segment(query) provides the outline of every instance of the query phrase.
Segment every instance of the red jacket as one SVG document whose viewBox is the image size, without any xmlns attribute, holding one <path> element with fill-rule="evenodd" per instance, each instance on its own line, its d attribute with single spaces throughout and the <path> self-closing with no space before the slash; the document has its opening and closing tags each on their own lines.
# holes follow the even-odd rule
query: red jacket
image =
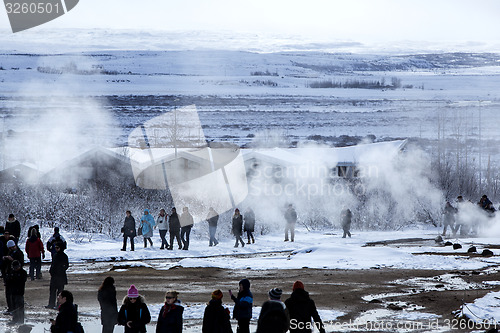
<svg viewBox="0 0 500 333">
<path fill-rule="evenodd" d="M 42 252 L 44 256 L 44 248 L 43 243 L 37 236 L 35 240 L 33 242 L 33 238 L 28 239 L 26 242 L 25 250 L 28 256 L 28 258 L 40 258 Z"/>
</svg>

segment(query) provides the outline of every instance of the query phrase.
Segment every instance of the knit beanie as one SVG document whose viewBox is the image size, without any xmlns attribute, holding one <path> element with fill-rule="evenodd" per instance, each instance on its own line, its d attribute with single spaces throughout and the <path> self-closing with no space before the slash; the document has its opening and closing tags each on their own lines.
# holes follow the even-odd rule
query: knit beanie
<svg viewBox="0 0 500 333">
<path fill-rule="evenodd" d="M 270 298 L 273 299 L 279 300 L 280 299 L 282 294 L 282 290 L 279 288 L 274 288 L 270 290 L 269 293 L 268 292 Z"/>
<path fill-rule="evenodd" d="M 223 294 L 220 289 L 213 291 L 211 297 L 213 298 L 211 299 L 217 300 L 221 300 L 223 298 Z"/>
<path fill-rule="evenodd" d="M 14 240 L 9 240 L 7 243 L 7 248 L 14 247 L 17 245 L 15 243 Z"/>
<path fill-rule="evenodd" d="M 249 290 L 250 288 L 250 281 L 247 279 L 243 279 L 238 283 L 242 285 L 244 290 Z"/>
<path fill-rule="evenodd" d="M 295 291 L 297 289 L 303 289 L 304 291 L 304 284 L 299 280 L 297 280 L 293 285 L 293 286 L 292 290 Z"/>
<path fill-rule="evenodd" d="M 131 285 L 128 291 L 127 297 L 128 296 L 130 298 L 138 298 L 139 296 L 139 294 L 137 288 L 136 289 L 135 285 Z"/>
</svg>

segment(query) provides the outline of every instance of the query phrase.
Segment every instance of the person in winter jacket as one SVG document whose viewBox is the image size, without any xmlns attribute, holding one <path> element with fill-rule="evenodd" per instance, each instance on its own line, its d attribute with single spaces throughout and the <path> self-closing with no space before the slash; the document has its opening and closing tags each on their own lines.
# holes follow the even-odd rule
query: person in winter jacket
<svg viewBox="0 0 500 333">
<path fill-rule="evenodd" d="M 107 276 L 103 282 L 98 291 L 98 295 L 97 297 L 100 305 L 101 311 L 101 315 L 102 333 L 113 333 L 115 325 L 117 324 L 117 320 L 118 314 L 117 307 L 116 290 L 114 284 L 114 280 L 112 276 Z"/>
<path fill-rule="evenodd" d="M 188 210 L 188 207 L 184 207 L 183 212 L 180 217 L 181 233 L 181 239 L 183 246 L 183 250 L 188 250 L 191 230 L 194 224 L 194 220 L 193 217 Z"/>
<path fill-rule="evenodd" d="M 293 286 L 293 291 L 290 298 L 285 301 L 286 308 L 288 309 L 290 317 L 290 333 L 311 333 L 313 325 L 318 329 L 320 333 L 325 333 L 325 329 L 317 310 L 314 301 L 310 298 L 308 293 L 304 289 L 304 284 L 300 281 L 296 281 Z M 314 325 L 311 321 L 311 317 L 314 321 Z"/>
<path fill-rule="evenodd" d="M 235 303 L 233 311 L 233 318 L 237 320 L 238 324 L 237 333 L 249 333 L 249 326 L 252 316 L 253 296 L 250 290 L 250 281 L 247 279 L 242 279 L 239 283 L 239 291 L 237 297 L 234 296 L 231 290 L 229 290 L 230 297 Z"/>
<path fill-rule="evenodd" d="M 20 222 L 15 218 L 14 214 L 9 214 L 4 230 L 14 237 L 14 240 L 17 246 L 21 231 L 21 229 Z"/>
<path fill-rule="evenodd" d="M 12 274 L 13 270 L 12 265 L 14 261 L 18 261 L 23 267 L 24 263 L 24 256 L 23 252 L 19 249 L 14 240 L 10 239 L 6 245 L 8 249 L 8 253 L 2 257 L 3 273 L 4 284 L 7 285 L 7 277 Z M 7 312 L 11 313 L 13 311 L 12 296 L 12 289 L 6 287 L 5 292 L 7 307 Z"/>
<path fill-rule="evenodd" d="M 171 250 L 173 249 L 173 245 L 174 237 L 177 241 L 178 245 L 178 249 L 182 249 L 182 245 L 180 237 L 180 231 L 181 227 L 178 214 L 177 215 L 176 209 L 174 206 L 171 213 L 169 217 L 170 247 L 167 249 Z"/>
<path fill-rule="evenodd" d="M 36 229 L 32 229 L 32 233 L 28 240 L 26 241 L 25 250 L 30 261 L 29 274 L 31 280 L 33 281 L 35 278 L 35 269 L 36 271 L 36 279 L 42 279 L 41 268 L 42 258 L 45 259 L 45 253 L 43 243 L 37 235 Z"/>
<path fill-rule="evenodd" d="M 156 224 L 159 230 L 160 237 L 162 242 L 160 249 L 164 249 L 167 248 L 168 250 L 169 245 L 166 239 L 166 235 L 168 231 L 168 217 L 164 209 L 161 209 L 156 221 Z"/>
<path fill-rule="evenodd" d="M 75 304 L 73 304 L 74 300 L 73 296 L 71 292 L 67 290 L 64 290 L 59 293 L 57 298 L 59 306 L 58 309 L 58 314 L 55 320 L 51 320 L 52 325 L 50 329 L 52 333 L 62 333 L 77 332 L 78 318 L 77 308 Z"/>
<path fill-rule="evenodd" d="M 244 219 L 244 231 L 247 232 L 247 236 L 248 240 L 247 244 L 254 243 L 255 243 L 254 235 L 253 234 L 255 227 L 255 215 L 252 209 L 248 208 L 245 212 Z"/>
<path fill-rule="evenodd" d="M 203 318 L 202 333 L 233 333 L 231 326 L 230 319 L 230 312 L 228 308 L 222 305 L 223 294 L 220 290 L 216 290 L 211 294 L 211 299 L 205 309 Z"/>
<path fill-rule="evenodd" d="M 351 227 L 352 213 L 349 208 L 346 208 L 342 210 L 341 215 L 341 225 L 343 230 L 343 234 L 342 238 L 346 238 L 346 236 L 349 236 L 349 238 L 351 237 L 350 228 Z"/>
<path fill-rule="evenodd" d="M 234 247 L 238 247 L 239 246 L 239 242 L 241 242 L 242 247 L 244 247 L 244 242 L 242 238 L 243 217 L 240 213 L 239 209 L 237 207 L 232 218 L 232 234 L 235 236 L 236 240 Z"/>
<path fill-rule="evenodd" d="M 294 240 L 295 230 L 295 226 L 297 219 L 297 214 L 292 204 L 289 204 L 288 208 L 285 212 L 284 216 L 286 221 L 285 234 L 285 238 L 284 242 L 289 240 L 288 235 L 288 231 L 290 231 L 290 235 L 292 243 Z"/>
<path fill-rule="evenodd" d="M 19 261 L 15 260 L 12 263 L 12 268 L 7 275 L 5 287 L 10 289 L 10 293 L 12 308 L 12 313 L 13 317 L 11 323 L 14 324 L 23 324 L 25 312 L 24 307 L 24 301 L 25 283 L 27 279 L 27 274 Z"/>
<path fill-rule="evenodd" d="M 60 247 L 64 250 L 67 248 L 67 244 L 64 238 L 60 233 L 60 231 L 59 227 L 54 227 L 54 233 L 49 239 L 47 242 L 46 246 L 47 250 L 51 253 L 52 259 L 53 259 L 57 252 L 54 246 L 58 243 Z"/>
<path fill-rule="evenodd" d="M 124 239 L 123 240 L 123 246 L 121 250 L 122 251 L 126 251 L 127 242 L 127 238 L 130 238 L 131 247 L 131 251 L 134 251 L 134 239 L 137 234 L 136 233 L 136 223 L 134 218 L 131 214 L 131 210 L 127 210 L 126 215 L 122 229 Z"/>
<path fill-rule="evenodd" d="M 446 236 L 447 227 L 449 226 L 452 231 L 453 234 L 456 234 L 454 226 L 455 222 L 455 216 L 457 213 L 457 209 L 451 205 L 452 204 L 448 201 L 447 200 L 444 210 L 443 226 L 444 224 L 442 236 Z"/>
<path fill-rule="evenodd" d="M 218 214 L 214 209 L 213 207 L 209 207 L 209 212 L 206 219 L 209 225 L 209 236 L 210 240 L 209 241 L 209 246 L 215 246 L 219 243 L 215 237 L 217 229 L 218 220 L 219 218 Z"/>
<path fill-rule="evenodd" d="M 178 292 L 173 290 L 167 292 L 165 296 L 166 300 L 160 311 L 157 322 L 156 333 L 181 333 L 183 328 L 183 313 L 184 309 L 181 303 L 178 299 Z"/>
<path fill-rule="evenodd" d="M 288 331 L 290 324 L 290 319 L 288 311 L 285 305 L 281 300 L 282 290 L 278 288 L 273 288 L 268 292 L 269 300 L 265 302 L 262 306 L 258 321 L 258 324 L 256 333 L 284 333 Z"/>
<path fill-rule="evenodd" d="M 150 313 L 143 296 L 139 295 L 137 288 L 133 285 L 131 285 L 126 296 L 124 297 L 123 302 L 118 314 L 118 324 L 124 326 L 124 333 L 142 333 L 146 332 L 146 326 L 151 320 Z"/>
<path fill-rule="evenodd" d="M 62 247 L 62 243 L 55 243 L 56 254 L 53 258 L 49 271 L 50 275 L 51 275 L 49 295 L 49 300 L 48 304 L 46 308 L 54 309 L 55 307 L 56 296 L 64 290 L 64 286 L 68 283 L 67 276 L 66 272 L 69 267 L 69 263 L 68 256 L 64 253 L 64 249 Z"/>
<path fill-rule="evenodd" d="M 153 229 L 155 225 L 155 221 L 152 215 L 150 214 L 148 209 L 144 209 L 144 214 L 141 218 L 142 236 L 143 234 L 144 240 L 144 248 L 148 247 L 147 246 L 147 241 L 149 241 L 151 247 L 153 245 L 153 241 L 151 239 L 153 235 Z"/>
</svg>

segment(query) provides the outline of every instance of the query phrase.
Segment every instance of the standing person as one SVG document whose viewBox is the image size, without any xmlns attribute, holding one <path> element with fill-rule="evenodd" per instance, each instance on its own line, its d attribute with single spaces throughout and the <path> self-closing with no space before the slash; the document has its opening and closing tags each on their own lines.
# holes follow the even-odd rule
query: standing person
<svg viewBox="0 0 500 333">
<path fill-rule="evenodd" d="M 234 296 L 231 290 L 229 290 L 230 297 L 235 303 L 233 311 L 233 318 L 238 321 L 237 333 L 250 333 L 249 326 L 252 316 L 253 296 L 250 290 L 250 281 L 247 279 L 242 279 L 239 283 L 239 291 L 237 297 Z"/>
<path fill-rule="evenodd" d="M 446 236 L 447 227 L 449 226 L 453 233 L 454 229 L 455 219 L 455 214 L 457 213 L 457 209 L 453 207 L 449 201 L 447 201 L 444 210 L 443 226 L 444 224 L 442 236 Z"/>
<path fill-rule="evenodd" d="M 55 320 L 51 320 L 51 324 L 52 324 L 50 329 L 51 333 L 59 333 L 78 332 L 78 315 L 76 306 L 74 302 L 73 294 L 67 290 L 63 290 L 58 294 L 57 298 L 59 306 L 58 310 L 58 314 Z"/>
<path fill-rule="evenodd" d="M 134 218 L 131 214 L 131 210 L 127 210 L 126 212 L 126 216 L 124 222 L 123 228 L 122 228 L 124 240 L 123 238 L 123 246 L 121 250 L 122 251 L 126 251 L 127 242 L 127 238 L 130 238 L 131 247 L 131 251 L 134 251 L 134 239 L 137 234 L 136 233 L 136 223 Z"/>
<path fill-rule="evenodd" d="M 178 249 L 182 249 L 182 246 L 180 236 L 180 231 L 181 227 L 178 214 L 177 214 L 175 206 L 174 208 L 173 206 L 171 215 L 169 217 L 170 242 L 170 247 L 167 249 L 171 250 L 173 249 L 173 245 L 174 237 L 177 241 L 178 245 Z"/>
<path fill-rule="evenodd" d="M 56 253 L 52 260 L 52 262 L 49 271 L 50 275 L 51 275 L 49 295 L 49 300 L 48 305 L 45 307 L 51 309 L 56 309 L 56 296 L 64 290 L 64 286 L 68 284 L 66 271 L 69 267 L 69 263 L 68 256 L 64 252 L 64 248 L 63 250 L 62 245 L 59 241 L 55 246 Z"/>
<path fill-rule="evenodd" d="M 209 235 L 210 239 L 209 242 L 209 246 L 215 246 L 219 243 L 215 237 L 217 229 L 218 220 L 219 218 L 218 214 L 214 209 L 213 207 L 209 207 L 209 212 L 207 216 L 207 221 L 209 225 Z"/>
<path fill-rule="evenodd" d="M 350 239 L 351 237 L 350 229 L 351 225 L 352 217 L 352 213 L 349 208 L 344 208 L 341 213 L 341 225 L 343 230 L 343 234 L 342 238 L 346 238 L 346 236 L 349 236 Z"/>
<path fill-rule="evenodd" d="M 153 235 L 153 227 L 155 226 L 155 222 L 153 216 L 150 214 L 148 209 L 144 209 L 144 214 L 141 218 L 142 236 L 143 234 L 144 240 L 144 248 L 147 248 L 147 241 L 149 241 L 151 247 L 152 245 L 153 247 L 153 242 L 151 238 Z"/>
<path fill-rule="evenodd" d="M 183 250 L 188 250 L 191 230 L 194 224 L 194 220 L 193 217 L 188 210 L 188 207 L 183 207 L 183 212 L 180 217 L 181 233 L 181 239 L 183 246 Z"/>
<path fill-rule="evenodd" d="M 290 231 L 291 241 L 294 242 L 295 229 L 295 225 L 297 220 L 297 214 L 292 204 L 289 204 L 287 209 L 285 212 L 284 217 L 286 221 L 285 234 L 285 238 L 284 242 L 289 240 L 288 235 L 288 231 Z"/>
<path fill-rule="evenodd" d="M 248 208 L 245 212 L 244 219 L 244 229 L 247 233 L 248 243 L 249 245 L 251 240 L 253 244 L 255 242 L 253 233 L 255 228 L 255 215 L 252 209 Z"/>
<path fill-rule="evenodd" d="M 25 250 L 30 261 L 29 275 L 32 282 L 35 278 L 35 269 L 36 271 L 36 279 L 41 279 L 42 277 L 41 270 L 41 266 L 42 258 L 45 259 L 45 253 L 43 243 L 37 235 L 36 229 L 32 229 L 31 235 L 26 242 Z"/>
<path fill-rule="evenodd" d="M 18 244 L 19 236 L 20 238 L 21 229 L 20 222 L 15 218 L 14 214 L 9 214 L 4 230 L 10 233 L 14 238 L 16 245 Z"/>
<path fill-rule="evenodd" d="M 12 302 L 12 289 L 7 287 L 7 277 L 12 274 L 13 270 L 12 265 L 14 261 L 18 261 L 23 267 L 24 263 L 24 255 L 22 251 L 18 247 L 13 239 L 10 239 L 6 244 L 8 251 L 7 255 L 2 257 L 3 274 L 4 284 L 6 285 L 5 292 L 7 307 L 7 314 L 11 314 L 14 309 Z"/>
<path fill-rule="evenodd" d="M 100 305 L 101 311 L 101 315 L 102 333 L 113 333 L 115 325 L 117 324 L 118 313 L 117 308 L 116 290 L 114 284 L 114 278 L 108 275 L 104 280 L 98 291 L 98 295 L 97 297 Z"/>
<path fill-rule="evenodd" d="M 168 224 L 167 217 L 166 213 L 164 209 L 161 209 L 156 221 L 156 225 L 158 226 L 160 236 L 162 243 L 160 249 L 168 249 L 169 245 L 166 239 L 166 235 L 168 231 Z"/>
<path fill-rule="evenodd" d="M 181 303 L 178 299 L 178 292 L 173 290 L 167 292 L 165 296 L 166 300 L 160 311 L 157 322 L 156 333 L 181 333 L 183 328 L 183 313 L 184 309 Z"/>
<path fill-rule="evenodd" d="M 293 291 L 290 298 L 285 301 L 286 308 L 288 309 L 290 317 L 290 333 L 310 333 L 314 331 L 308 327 L 312 327 L 311 317 L 314 321 L 314 326 L 318 329 L 320 333 L 325 333 L 325 329 L 317 310 L 314 301 L 309 297 L 309 293 L 304 290 L 304 284 L 298 280 L 293 285 Z"/>
<path fill-rule="evenodd" d="M 10 270 L 7 276 L 6 283 L 5 287 L 10 289 L 11 302 L 12 306 L 12 313 L 13 317 L 11 323 L 14 324 L 23 324 L 24 322 L 25 311 L 24 306 L 24 301 L 25 283 L 27 279 L 27 274 L 18 260 L 14 260 L 12 263 L 12 270 Z"/>
<path fill-rule="evenodd" d="M 131 285 L 126 296 L 124 297 L 123 302 L 118 314 L 118 324 L 124 326 L 124 333 L 142 333 L 146 332 L 146 326 L 151 320 L 150 313 L 143 296 L 139 295 L 137 288 L 133 285 Z"/>
<path fill-rule="evenodd" d="M 263 303 L 259 317 L 257 329 L 256 333 L 284 333 L 289 330 L 290 322 L 290 318 L 288 312 L 285 305 L 281 300 L 282 290 L 278 288 L 272 288 L 268 293 L 269 300 Z"/>
<path fill-rule="evenodd" d="M 202 333 L 233 333 L 231 326 L 230 319 L 230 312 L 228 308 L 222 305 L 223 294 L 220 290 L 216 290 L 212 292 L 211 299 L 205 309 L 203 319 L 202 329 Z"/>
<path fill-rule="evenodd" d="M 236 208 L 234 214 L 232 218 L 232 234 L 236 237 L 236 241 L 234 246 L 235 248 L 239 246 L 239 242 L 241 242 L 242 247 L 244 247 L 244 242 L 242 238 L 242 234 L 243 218 L 238 208 Z"/>
<path fill-rule="evenodd" d="M 51 253 L 52 259 L 53 259 L 57 252 L 55 248 L 56 243 L 59 243 L 59 247 L 60 245 L 64 251 L 65 250 L 67 246 L 67 244 L 64 238 L 60 233 L 60 231 L 59 227 L 54 227 L 54 232 L 47 242 L 46 246 L 47 250 Z"/>
</svg>

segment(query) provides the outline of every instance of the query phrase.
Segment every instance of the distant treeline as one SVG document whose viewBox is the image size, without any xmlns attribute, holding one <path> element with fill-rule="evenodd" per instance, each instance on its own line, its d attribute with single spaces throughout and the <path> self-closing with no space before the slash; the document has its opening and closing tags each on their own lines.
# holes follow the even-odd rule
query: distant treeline
<svg viewBox="0 0 500 333">
<path fill-rule="evenodd" d="M 395 89 L 402 88 L 401 79 L 392 76 L 390 85 L 385 83 L 385 79 L 377 80 L 364 80 L 350 79 L 343 82 L 340 81 L 328 80 L 315 81 L 310 83 L 307 83 L 306 86 L 312 88 L 350 88 L 373 89 Z M 405 86 L 405 88 L 412 88 L 412 86 Z"/>
</svg>

